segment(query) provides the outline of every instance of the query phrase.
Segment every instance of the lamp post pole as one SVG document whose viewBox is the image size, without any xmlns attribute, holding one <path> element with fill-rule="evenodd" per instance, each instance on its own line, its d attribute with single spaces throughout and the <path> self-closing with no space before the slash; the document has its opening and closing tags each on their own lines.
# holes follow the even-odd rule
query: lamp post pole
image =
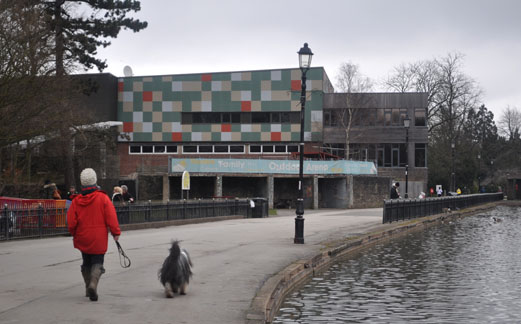
<svg viewBox="0 0 521 324">
<path fill-rule="evenodd" d="M 477 159 L 478 157 L 478 193 L 481 193 L 480 180 L 480 170 L 481 154 L 478 154 Z"/>
<path fill-rule="evenodd" d="M 405 199 L 409 198 L 408 195 L 408 175 L 409 155 L 408 149 L 409 143 L 409 135 L 408 135 L 410 124 L 410 119 L 408 115 L 407 114 L 403 121 L 404 122 L 404 126 L 406 130 L 406 147 L 405 151 L 406 155 L 405 177 Z"/>
<path fill-rule="evenodd" d="M 304 212 L 303 178 L 304 152 L 304 137 L 306 90 L 306 74 L 310 67 L 312 56 L 313 54 L 307 44 L 306 42 L 303 47 L 299 50 L 299 66 L 302 72 L 301 85 L 301 94 L 300 101 L 301 105 L 300 120 L 300 132 L 299 155 L 299 170 L 298 193 L 296 207 L 295 231 L 294 244 L 304 244 L 304 220 L 303 216 Z"/>
<path fill-rule="evenodd" d="M 450 187 L 451 192 L 455 192 L 455 172 L 454 163 L 455 157 L 454 159 L 455 153 L 455 144 L 453 140 L 451 143 L 451 183 L 451 189 Z"/>
</svg>

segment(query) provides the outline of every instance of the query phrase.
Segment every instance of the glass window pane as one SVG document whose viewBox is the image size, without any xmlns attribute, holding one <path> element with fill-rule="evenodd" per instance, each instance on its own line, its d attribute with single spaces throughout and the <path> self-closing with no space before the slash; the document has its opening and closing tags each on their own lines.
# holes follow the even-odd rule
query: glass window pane
<svg viewBox="0 0 521 324">
<path fill-rule="evenodd" d="M 384 126 L 384 109 L 376 109 L 376 126 Z"/>
<path fill-rule="evenodd" d="M 229 113 L 222 113 L 222 122 L 225 123 L 231 123 L 231 114 Z"/>
<path fill-rule="evenodd" d="M 287 151 L 291 153 L 296 152 L 298 152 L 299 148 L 298 149 L 298 145 L 288 145 L 287 147 Z"/>
<path fill-rule="evenodd" d="M 416 109 L 415 112 L 415 126 L 426 126 L 426 114 L 425 109 Z"/>
<path fill-rule="evenodd" d="M 152 153 L 153 151 L 153 146 L 151 145 L 143 145 L 142 148 L 142 153 Z"/>
<path fill-rule="evenodd" d="M 249 149 L 250 153 L 261 153 L 261 146 L 259 145 L 250 145 Z"/>
<path fill-rule="evenodd" d="M 384 120 L 385 126 L 391 126 L 391 117 L 392 111 L 387 109 L 384 112 L 385 116 L 384 114 L 385 122 Z"/>
<path fill-rule="evenodd" d="M 271 119 L 271 123 L 280 123 L 281 121 L 281 116 L 279 112 L 272 112 L 271 114 L 270 112 Z"/>
<path fill-rule="evenodd" d="M 230 145 L 230 152 L 235 153 L 244 153 L 244 146 L 242 145 Z"/>
<path fill-rule="evenodd" d="M 291 112 L 290 115 L 290 123 L 293 124 L 300 124 L 300 112 Z"/>
<path fill-rule="evenodd" d="M 167 145 L 166 148 L 167 153 L 177 153 L 177 145 Z"/>
<path fill-rule="evenodd" d="M 392 109 L 392 126 L 400 126 L 400 110 L 396 108 L 394 109 Z"/>
<path fill-rule="evenodd" d="M 273 145 L 265 145 L 261 146 L 263 147 L 263 153 L 273 153 L 274 149 Z"/>
<path fill-rule="evenodd" d="M 275 152 L 280 153 L 285 153 L 286 151 L 286 145 L 276 145 L 275 148 Z"/>
<path fill-rule="evenodd" d="M 281 123 L 290 123 L 290 113 L 288 112 L 282 112 L 281 114 L 280 112 L 281 119 Z"/>
<path fill-rule="evenodd" d="M 214 152 L 217 153 L 228 153 L 228 145 L 218 145 L 214 146 Z"/>
<path fill-rule="evenodd" d="M 183 148 L 183 153 L 197 153 L 197 146 L 195 145 L 184 145 Z"/>
<path fill-rule="evenodd" d="M 231 113 L 231 122 L 234 123 L 240 123 L 241 121 L 241 114 L 239 113 Z"/>
<path fill-rule="evenodd" d="M 426 145 L 424 144 L 415 144 L 415 166 L 418 167 L 426 167 Z"/>
<path fill-rule="evenodd" d="M 270 121 L 270 113 L 260 112 L 255 112 L 253 113 L 252 114 L 252 123 L 269 123 Z"/>
<path fill-rule="evenodd" d="M 390 167 L 392 166 L 391 159 L 392 156 L 391 151 L 391 145 L 389 144 L 384 144 L 384 159 L 385 157 L 384 163 L 384 167 Z"/>
<path fill-rule="evenodd" d="M 214 148 L 210 145 L 200 145 L 199 148 L 199 153 L 212 153 L 212 148 Z"/>
<path fill-rule="evenodd" d="M 154 153 L 165 153 L 165 149 L 166 150 L 164 145 L 154 145 Z"/>
<path fill-rule="evenodd" d="M 130 148 L 130 153 L 141 153 L 141 146 L 139 145 L 131 145 Z"/>
</svg>

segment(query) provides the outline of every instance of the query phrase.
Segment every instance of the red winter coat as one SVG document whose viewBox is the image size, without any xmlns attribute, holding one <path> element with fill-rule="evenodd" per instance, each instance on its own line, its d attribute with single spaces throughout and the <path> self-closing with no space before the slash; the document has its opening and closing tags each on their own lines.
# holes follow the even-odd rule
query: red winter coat
<svg viewBox="0 0 521 324">
<path fill-rule="evenodd" d="M 72 202 L 67 213 L 68 229 L 73 237 L 74 247 L 87 254 L 106 254 L 108 243 L 108 228 L 112 235 L 120 235 L 121 233 L 114 206 L 108 196 L 102 191 L 98 190 L 86 195 L 78 195 Z"/>
</svg>

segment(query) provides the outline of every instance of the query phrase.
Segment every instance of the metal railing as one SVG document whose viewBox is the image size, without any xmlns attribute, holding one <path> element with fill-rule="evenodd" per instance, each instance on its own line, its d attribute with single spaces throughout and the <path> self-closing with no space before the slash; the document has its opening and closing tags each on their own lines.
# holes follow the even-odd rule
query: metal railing
<svg viewBox="0 0 521 324">
<path fill-rule="evenodd" d="M 166 203 L 154 203 L 152 202 L 121 205 L 116 206 L 119 224 L 129 224 L 178 220 L 236 215 L 241 215 L 247 218 L 252 216 L 252 211 L 248 200 L 215 200 L 193 200 L 173 201 Z"/>
<path fill-rule="evenodd" d="M 223 216 L 240 215 L 246 218 L 253 217 L 253 211 L 248 200 L 232 199 L 234 200 L 195 200 L 173 201 L 166 203 L 155 203 L 151 202 L 120 205 L 115 206 L 118 218 L 119 224 L 130 224 L 202 218 L 209 218 Z M 6 203 L 0 211 L 0 241 L 22 238 L 38 238 L 68 234 L 66 219 L 67 209 L 46 206 L 41 204 L 37 207 L 30 207 L 10 206 Z"/>
<path fill-rule="evenodd" d="M 477 205 L 504 199 L 503 198 L 503 193 L 489 193 L 485 194 L 480 194 L 453 196 L 418 199 L 406 199 L 384 200 L 383 215 L 383 224 L 397 221 L 401 221 L 443 213 L 446 209 L 455 210 L 462 209 Z"/>
</svg>

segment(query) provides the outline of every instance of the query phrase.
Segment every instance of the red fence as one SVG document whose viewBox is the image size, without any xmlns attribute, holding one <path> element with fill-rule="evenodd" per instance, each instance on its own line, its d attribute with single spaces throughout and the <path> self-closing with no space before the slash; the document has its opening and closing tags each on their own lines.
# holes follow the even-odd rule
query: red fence
<svg viewBox="0 0 521 324">
<path fill-rule="evenodd" d="M 66 229 L 67 200 L 28 199 L 5 197 L 0 197 L 0 213 L 1 217 L 0 224 L 0 235 L 9 236 L 15 236 L 19 231 L 31 232 L 35 232 L 33 235 L 41 236 L 53 232 L 57 230 L 62 231 Z"/>
</svg>

